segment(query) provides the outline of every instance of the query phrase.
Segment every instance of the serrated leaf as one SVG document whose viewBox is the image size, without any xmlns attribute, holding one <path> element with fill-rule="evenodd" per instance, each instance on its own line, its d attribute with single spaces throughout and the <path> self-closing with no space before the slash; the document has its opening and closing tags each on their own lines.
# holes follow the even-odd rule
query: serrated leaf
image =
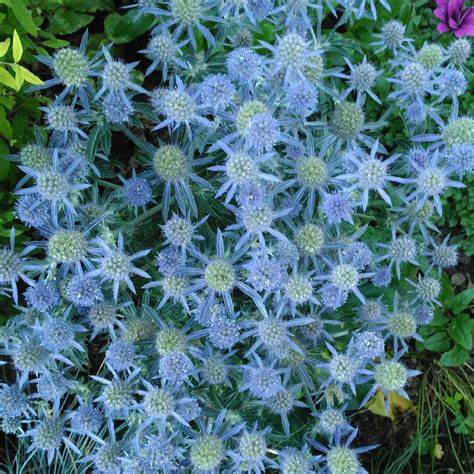
<svg viewBox="0 0 474 474">
<path fill-rule="evenodd" d="M 459 366 L 463 364 L 468 360 L 469 356 L 469 352 L 460 346 L 456 344 L 451 350 L 443 354 L 440 359 L 440 364 L 446 367 L 452 367 Z"/>
<path fill-rule="evenodd" d="M 14 78 L 7 70 L 0 66 L 0 83 L 5 85 L 15 90 L 16 90 L 16 83 Z"/>
<path fill-rule="evenodd" d="M 448 328 L 448 333 L 456 343 L 469 352 L 472 348 L 472 334 L 471 330 L 470 317 L 466 314 L 461 314 L 454 319 Z"/>
<path fill-rule="evenodd" d="M 16 30 L 14 30 L 13 35 L 13 58 L 15 63 L 17 63 L 20 61 L 23 54 L 23 47 L 19 36 Z"/>
<path fill-rule="evenodd" d="M 7 52 L 10 46 L 11 41 L 8 37 L 5 41 L 1 42 L 0 43 L 0 58 L 6 55 Z"/>
</svg>

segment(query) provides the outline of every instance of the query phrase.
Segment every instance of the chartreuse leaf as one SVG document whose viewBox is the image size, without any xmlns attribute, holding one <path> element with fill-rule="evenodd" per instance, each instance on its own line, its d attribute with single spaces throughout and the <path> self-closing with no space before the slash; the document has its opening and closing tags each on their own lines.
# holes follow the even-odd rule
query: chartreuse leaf
<svg viewBox="0 0 474 474">
<path fill-rule="evenodd" d="M 10 46 L 11 41 L 8 37 L 5 41 L 1 42 L 0 43 L 0 58 L 6 55 L 7 52 Z"/>
<path fill-rule="evenodd" d="M 2 84 L 8 87 L 16 90 L 16 83 L 14 77 L 4 68 L 0 66 L 0 84 Z"/>
<path fill-rule="evenodd" d="M 395 420 L 395 413 L 399 411 L 405 411 L 410 409 L 413 407 L 413 403 L 400 395 L 396 392 L 390 392 L 388 395 L 389 408 L 388 413 L 385 411 L 385 407 L 384 396 L 382 391 L 378 390 L 374 397 L 367 403 L 366 408 L 371 412 L 376 415 L 392 418 L 390 419 Z"/>
<path fill-rule="evenodd" d="M 23 54 L 23 47 L 19 36 L 16 30 L 14 30 L 13 35 L 13 58 L 15 63 L 17 63 L 20 61 Z"/>
<path fill-rule="evenodd" d="M 11 67 L 13 67 L 17 75 L 24 81 L 33 85 L 39 85 L 43 83 L 43 81 L 38 77 L 30 71 L 24 67 L 20 65 L 15 65 Z"/>
</svg>

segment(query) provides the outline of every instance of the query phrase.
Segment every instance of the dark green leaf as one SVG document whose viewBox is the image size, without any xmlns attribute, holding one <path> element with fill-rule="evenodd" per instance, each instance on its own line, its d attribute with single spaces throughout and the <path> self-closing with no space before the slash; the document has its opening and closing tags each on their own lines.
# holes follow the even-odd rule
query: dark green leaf
<svg viewBox="0 0 474 474">
<path fill-rule="evenodd" d="M 468 360 L 469 356 L 469 351 L 468 351 L 457 345 L 455 345 L 452 349 L 442 355 L 440 359 L 440 364 L 444 366 L 449 367 L 459 366 L 463 364 Z"/>
<path fill-rule="evenodd" d="M 13 13 L 20 24 L 26 32 L 34 36 L 38 35 L 37 34 L 37 28 L 30 11 L 26 7 L 23 0 L 10 0 L 5 4 L 9 5 Z"/>
<path fill-rule="evenodd" d="M 94 20 L 94 16 L 92 15 L 85 14 L 70 10 L 63 9 L 59 9 L 53 16 L 50 23 L 50 31 L 56 34 L 60 34 L 64 35 L 71 34 L 84 27 Z"/>
<path fill-rule="evenodd" d="M 135 12 L 130 11 L 130 12 L 123 16 L 115 12 L 107 16 L 104 23 L 105 31 L 108 38 L 115 43 L 120 44 L 127 43 L 147 32 L 155 21 L 153 15 L 142 15 L 138 21 Z"/>
<path fill-rule="evenodd" d="M 84 13 L 94 13 L 101 10 L 109 10 L 113 8 L 113 0 L 63 0 L 63 5 L 66 9 Z"/>
<path fill-rule="evenodd" d="M 3 181 L 8 175 L 11 165 L 11 161 L 7 160 L 1 156 L 4 155 L 8 154 L 9 150 L 8 145 L 2 140 L 0 140 L 0 181 Z"/>
<path fill-rule="evenodd" d="M 0 107 L 0 135 L 1 135 L 7 139 L 10 140 L 12 139 L 13 131 L 10 123 L 7 119 L 5 110 L 4 109 Z"/>
<path fill-rule="evenodd" d="M 472 336 L 470 320 L 469 316 L 466 314 L 461 314 L 454 319 L 450 325 L 448 329 L 448 333 L 453 339 L 456 343 L 468 351 L 472 350 Z"/>
<path fill-rule="evenodd" d="M 459 314 L 469 307 L 471 303 L 474 299 L 474 288 L 470 288 L 458 294 L 453 298 L 449 301 L 447 303 L 448 308 L 455 314 Z"/>
<path fill-rule="evenodd" d="M 450 342 L 448 336 L 445 332 L 441 332 L 433 335 L 426 339 L 424 343 L 425 348 L 431 351 L 436 352 L 444 352 L 450 349 Z"/>
<path fill-rule="evenodd" d="M 44 45 L 50 48 L 59 48 L 64 47 L 69 45 L 69 42 L 67 41 L 55 38 L 53 39 L 49 39 L 41 43 Z"/>
</svg>

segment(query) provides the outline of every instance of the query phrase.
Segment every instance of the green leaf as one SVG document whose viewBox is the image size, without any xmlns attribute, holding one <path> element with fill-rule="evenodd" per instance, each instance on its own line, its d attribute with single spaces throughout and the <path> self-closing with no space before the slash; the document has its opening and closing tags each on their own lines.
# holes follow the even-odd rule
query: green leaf
<svg viewBox="0 0 474 474">
<path fill-rule="evenodd" d="M 447 303 L 448 308 L 455 314 L 459 314 L 469 307 L 471 303 L 474 299 L 474 288 L 470 288 L 458 294 L 453 298 L 449 301 Z"/>
<path fill-rule="evenodd" d="M 442 310 L 438 308 L 435 311 L 434 317 L 432 321 L 430 322 L 429 327 L 435 327 L 442 326 L 446 324 L 450 321 L 450 319 L 444 316 Z"/>
<path fill-rule="evenodd" d="M 424 344 L 425 348 L 431 351 L 436 352 L 444 352 L 450 349 L 450 342 L 448 336 L 445 332 L 441 332 L 431 336 L 424 340 Z"/>
<path fill-rule="evenodd" d="M 444 366 L 449 367 L 459 366 L 463 364 L 468 360 L 469 356 L 469 351 L 466 350 L 458 345 L 455 345 L 452 349 L 442 355 L 440 359 L 440 364 Z"/>
<path fill-rule="evenodd" d="M 13 58 L 15 63 L 17 63 L 20 61 L 23 54 L 23 47 L 19 36 L 16 30 L 14 30 L 13 35 Z"/>
<path fill-rule="evenodd" d="M 38 35 L 37 34 L 37 27 L 34 21 L 31 13 L 24 4 L 24 0 L 10 0 L 2 2 L 11 8 L 12 12 L 26 32 L 34 36 Z"/>
<path fill-rule="evenodd" d="M 441 279 L 441 290 L 440 297 L 441 301 L 446 302 L 450 301 L 454 296 L 454 291 L 452 287 L 451 282 L 444 273 Z"/>
<path fill-rule="evenodd" d="M 11 140 L 13 135 L 13 131 L 10 123 L 7 119 L 5 110 L 2 108 L 0 108 L 0 135 L 3 135 L 6 139 Z"/>
<path fill-rule="evenodd" d="M 15 72 L 15 88 L 18 92 L 20 90 L 24 82 L 24 79 L 20 69 L 19 69 L 18 65 L 11 65 Z"/>
<path fill-rule="evenodd" d="M 16 83 L 14 78 L 13 77 L 7 70 L 0 66 L 0 83 L 5 85 L 15 90 L 16 90 Z"/>
<path fill-rule="evenodd" d="M 84 27 L 93 21 L 94 17 L 93 15 L 78 13 L 77 11 L 62 9 L 56 10 L 50 22 L 50 27 L 49 29 L 52 33 L 57 34 L 66 35 L 71 34 Z"/>
<path fill-rule="evenodd" d="M 122 44 L 127 43 L 140 36 L 149 30 L 155 21 L 154 16 L 150 15 L 145 15 L 141 16 L 139 21 L 137 21 L 137 17 L 133 11 L 130 12 L 122 16 L 115 12 L 107 16 L 104 23 L 105 32 L 110 40 L 117 44 Z"/>
<path fill-rule="evenodd" d="M 8 37 L 5 41 L 1 42 L 0 43 L 0 58 L 4 56 L 7 52 L 10 46 L 11 41 Z"/>
<path fill-rule="evenodd" d="M 38 77 L 30 71 L 24 67 L 20 65 L 15 65 L 14 69 L 15 69 L 16 73 L 19 74 L 22 79 L 23 80 L 31 84 L 35 85 L 39 85 L 43 84 L 43 81 Z"/>
<path fill-rule="evenodd" d="M 472 334 L 471 330 L 470 317 L 466 314 L 461 314 L 454 319 L 451 324 L 448 328 L 448 333 L 456 343 L 469 352 L 472 348 Z"/>
<path fill-rule="evenodd" d="M 54 38 L 42 42 L 42 46 L 43 45 L 50 48 L 58 48 L 65 47 L 69 45 L 69 42 L 65 40 Z"/>
<path fill-rule="evenodd" d="M 79 12 L 88 13 L 94 13 L 100 10 L 109 10 L 113 9 L 113 0 L 81 0 L 80 2 L 76 0 L 63 0 L 62 2 L 64 7 L 69 10 L 74 10 Z"/>
<path fill-rule="evenodd" d="M 2 3 L 11 9 L 16 18 L 24 30 L 31 35 L 36 36 L 38 29 L 34 21 L 30 11 L 26 8 L 24 0 L 0 0 L 0 3 Z"/>
<path fill-rule="evenodd" d="M 2 141 L 4 140 L 0 140 L 0 181 L 2 181 L 7 177 L 11 167 L 11 161 L 1 157 L 3 156 L 1 155 L 7 155 L 9 150 L 7 145 Z"/>
</svg>

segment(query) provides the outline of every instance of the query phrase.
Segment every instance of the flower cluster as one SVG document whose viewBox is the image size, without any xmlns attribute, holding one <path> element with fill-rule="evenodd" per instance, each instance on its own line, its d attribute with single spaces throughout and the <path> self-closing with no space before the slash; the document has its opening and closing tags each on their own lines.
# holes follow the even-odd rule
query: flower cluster
<svg viewBox="0 0 474 474">
<path fill-rule="evenodd" d="M 138 15 L 155 15 L 156 21 L 140 64 L 114 58 L 105 45 L 93 58 L 87 54 L 87 33 L 78 48 L 67 47 L 39 60 L 51 68 L 52 78 L 43 85 L 59 93 L 45 109 L 45 131 L 13 157 L 24 175 L 17 187 L 16 216 L 32 238 L 18 250 L 12 228 L 10 244 L 0 249 L 0 292 L 13 300 L 17 313 L 1 332 L 0 345 L 6 380 L 0 386 L 0 413 L 3 431 L 27 438 L 31 451 L 53 463 L 67 450 L 87 472 L 144 474 L 160 472 L 284 472 L 348 474 L 364 472 L 357 455 L 375 447 L 349 447 L 357 433 L 344 414 L 357 397 L 364 404 L 378 392 L 405 396 L 415 372 L 402 359 L 409 345 L 420 338 L 417 328 L 430 322 L 440 294 L 440 272 L 457 264 L 457 250 L 434 224 L 442 210 L 442 195 L 474 169 L 474 118 L 460 114 L 460 99 L 467 89 L 466 66 L 472 52 L 468 39 L 457 39 L 446 49 L 434 43 L 416 46 L 396 19 L 383 25 L 365 56 L 352 47 L 345 52 L 347 68 L 331 63 L 334 36 L 320 26 L 325 15 L 339 15 L 339 24 L 377 17 L 377 7 L 391 9 L 387 1 L 277 1 L 140 0 L 129 7 Z M 398 114 L 406 138 L 395 144 L 384 139 L 384 124 Z M 261 20 L 274 24 L 275 41 L 259 41 Z M 138 83 L 138 67 L 159 86 L 149 91 Z M 388 98 L 376 94 L 378 80 L 392 88 Z M 382 65 L 377 63 L 379 50 L 389 50 L 390 61 Z"/>
</svg>

